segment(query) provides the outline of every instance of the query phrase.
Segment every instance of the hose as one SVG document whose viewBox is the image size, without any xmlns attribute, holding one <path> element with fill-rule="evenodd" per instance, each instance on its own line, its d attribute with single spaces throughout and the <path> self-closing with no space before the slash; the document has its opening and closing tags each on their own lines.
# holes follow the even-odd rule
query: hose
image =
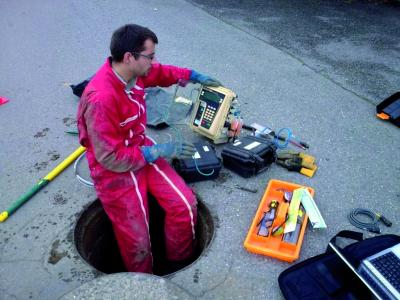
<svg viewBox="0 0 400 300">
<path fill-rule="evenodd" d="M 281 128 L 278 132 L 274 138 L 274 144 L 275 144 L 277 148 L 281 149 L 285 149 L 288 145 L 292 136 L 292 131 L 288 128 Z M 281 133 L 283 132 L 285 131 L 287 132 L 287 136 L 285 140 L 285 138 L 282 138 Z M 284 140 L 284 143 L 279 143 L 279 140 Z"/>
<path fill-rule="evenodd" d="M 367 230 L 374 233 L 378 233 L 378 235 L 381 231 L 378 225 L 379 221 L 383 222 L 386 226 L 390 227 L 393 224 L 381 214 L 366 209 L 358 208 L 351 211 L 348 217 L 351 224 L 358 228 L 363 230 Z M 364 215 L 370 218 L 370 222 L 365 222 L 361 221 L 356 217 L 359 215 Z"/>
<path fill-rule="evenodd" d="M 213 168 L 209 173 L 205 173 L 200 170 L 198 166 L 197 161 L 196 159 L 193 159 L 195 164 L 196 169 L 198 173 L 204 176 L 209 176 L 213 175 L 215 170 Z"/>
<path fill-rule="evenodd" d="M 88 187 L 92 187 L 94 186 L 93 182 L 90 181 L 83 178 L 78 172 L 78 165 L 79 165 L 82 158 L 86 156 L 86 152 L 83 152 L 76 160 L 74 164 L 74 169 L 75 175 L 79 182 L 80 182 L 86 186 Z"/>
</svg>

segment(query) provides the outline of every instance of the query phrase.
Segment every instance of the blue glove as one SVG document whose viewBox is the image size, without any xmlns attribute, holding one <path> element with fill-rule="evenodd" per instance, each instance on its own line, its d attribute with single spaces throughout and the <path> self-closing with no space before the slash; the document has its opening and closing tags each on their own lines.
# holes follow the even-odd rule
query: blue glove
<svg viewBox="0 0 400 300">
<path fill-rule="evenodd" d="M 192 70 L 190 77 L 190 81 L 191 81 L 195 83 L 199 83 L 203 85 L 213 86 L 215 87 L 223 85 L 217 80 L 207 75 L 201 74 L 194 70 Z"/>
<path fill-rule="evenodd" d="M 151 162 L 155 161 L 159 157 L 169 158 L 176 157 L 184 159 L 187 158 L 191 158 L 197 150 L 196 149 L 193 144 L 186 142 L 179 143 L 177 142 L 171 142 L 167 143 L 161 144 L 156 144 L 152 146 L 142 146 L 142 152 L 146 161 Z"/>
</svg>

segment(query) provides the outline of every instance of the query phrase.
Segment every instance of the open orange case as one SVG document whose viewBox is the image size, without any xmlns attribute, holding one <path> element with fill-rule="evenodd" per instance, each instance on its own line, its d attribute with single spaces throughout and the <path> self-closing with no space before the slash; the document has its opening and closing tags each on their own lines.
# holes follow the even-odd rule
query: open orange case
<svg viewBox="0 0 400 300">
<path fill-rule="evenodd" d="M 275 236 L 272 235 L 271 230 L 285 222 L 289 204 L 285 202 L 282 189 L 292 192 L 299 187 L 307 188 L 311 195 L 314 196 L 314 191 L 312 188 L 288 182 L 277 180 L 270 180 L 266 190 L 263 196 L 244 243 L 244 247 L 250 252 L 273 257 L 284 261 L 291 262 L 298 259 L 308 219 L 307 213 L 305 215 L 302 222 L 298 239 L 296 244 L 288 243 L 283 240 L 283 235 Z M 269 229 L 269 235 L 266 237 L 258 235 L 258 229 L 260 221 L 263 217 L 265 212 L 269 210 L 269 207 L 272 200 L 275 200 L 279 202 L 278 208 L 274 219 L 272 225 Z"/>
</svg>

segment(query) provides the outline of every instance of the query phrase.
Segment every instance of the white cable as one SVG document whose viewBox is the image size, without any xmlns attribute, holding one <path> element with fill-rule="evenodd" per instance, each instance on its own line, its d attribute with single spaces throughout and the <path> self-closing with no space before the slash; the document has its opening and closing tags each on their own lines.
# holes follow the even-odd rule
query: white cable
<svg viewBox="0 0 400 300">
<path fill-rule="evenodd" d="M 91 187 L 95 186 L 94 185 L 93 182 L 90 181 L 85 179 L 78 174 L 78 172 L 77 167 L 81 160 L 86 154 L 86 151 L 80 155 L 76 160 L 74 164 L 74 171 L 75 175 L 79 182 L 80 182 L 86 186 Z"/>
</svg>

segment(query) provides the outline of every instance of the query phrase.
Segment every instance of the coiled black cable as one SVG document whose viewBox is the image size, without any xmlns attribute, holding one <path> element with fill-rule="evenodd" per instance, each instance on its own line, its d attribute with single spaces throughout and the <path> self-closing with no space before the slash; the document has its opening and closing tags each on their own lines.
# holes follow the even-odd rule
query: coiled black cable
<svg viewBox="0 0 400 300">
<path fill-rule="evenodd" d="M 358 208 L 351 211 L 348 217 L 351 224 L 360 229 L 367 230 L 374 233 L 380 233 L 381 231 L 378 225 L 378 222 L 381 221 L 387 226 L 389 227 L 393 224 L 381 214 L 366 209 Z M 368 216 L 371 220 L 370 222 L 365 222 L 361 221 L 356 217 L 359 215 L 364 215 Z"/>
</svg>

